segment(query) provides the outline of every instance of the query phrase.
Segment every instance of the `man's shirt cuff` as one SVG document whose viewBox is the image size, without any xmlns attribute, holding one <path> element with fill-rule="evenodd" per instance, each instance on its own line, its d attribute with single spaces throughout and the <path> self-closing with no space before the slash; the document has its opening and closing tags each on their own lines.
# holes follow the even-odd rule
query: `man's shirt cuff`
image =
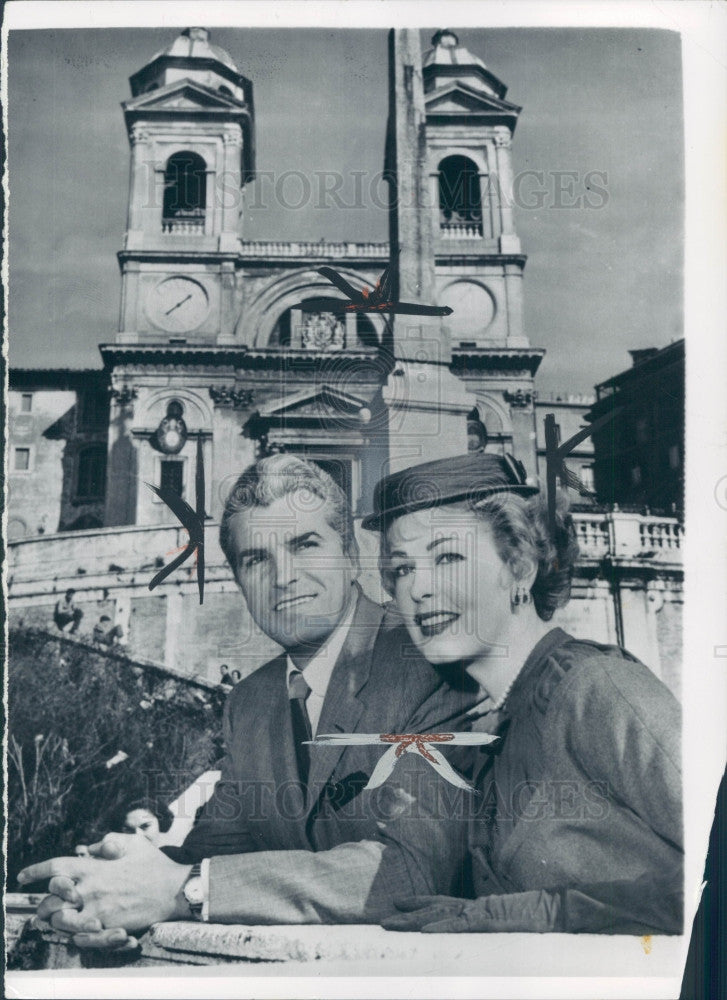
<svg viewBox="0 0 727 1000">
<path fill-rule="evenodd" d="M 204 899 L 201 914 L 201 919 L 204 923 L 209 921 L 209 873 L 210 859 L 206 858 L 201 861 L 200 871 L 200 875 Z"/>
</svg>

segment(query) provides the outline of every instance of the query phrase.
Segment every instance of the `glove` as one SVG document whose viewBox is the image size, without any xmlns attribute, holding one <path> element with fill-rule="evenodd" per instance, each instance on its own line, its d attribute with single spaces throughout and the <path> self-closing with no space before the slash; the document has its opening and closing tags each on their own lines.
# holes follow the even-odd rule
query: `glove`
<svg viewBox="0 0 727 1000">
<path fill-rule="evenodd" d="M 560 895 L 542 890 L 534 890 L 515 894 L 483 896 L 473 900 L 441 896 L 415 896 L 393 901 L 401 912 L 386 918 L 381 924 L 387 929 L 401 931 L 421 931 L 425 933 L 519 932 L 528 933 L 542 933 L 560 930 Z"/>
</svg>

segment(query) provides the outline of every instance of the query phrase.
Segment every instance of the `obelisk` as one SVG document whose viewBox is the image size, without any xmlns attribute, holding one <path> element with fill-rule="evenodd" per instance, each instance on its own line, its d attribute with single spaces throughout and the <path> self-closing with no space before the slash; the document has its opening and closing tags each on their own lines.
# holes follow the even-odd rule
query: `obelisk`
<svg viewBox="0 0 727 1000">
<path fill-rule="evenodd" d="M 392 258 L 398 250 L 395 292 L 399 301 L 436 305 L 435 247 L 434 242 L 435 207 L 431 205 L 430 182 L 427 172 L 426 122 L 419 31 L 411 29 L 391 29 L 389 41 L 389 113 L 386 168 L 391 187 L 390 229 Z M 476 403 L 463 384 L 449 369 L 451 356 L 446 317 L 393 316 L 393 369 L 381 393 L 388 412 L 388 472 L 441 457 L 463 454 L 467 449 L 467 414 Z"/>
</svg>

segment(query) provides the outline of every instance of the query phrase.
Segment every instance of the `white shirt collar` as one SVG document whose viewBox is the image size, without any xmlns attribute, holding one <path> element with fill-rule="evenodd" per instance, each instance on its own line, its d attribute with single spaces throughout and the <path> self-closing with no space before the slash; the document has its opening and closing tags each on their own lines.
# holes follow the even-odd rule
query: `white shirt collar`
<svg viewBox="0 0 727 1000">
<path fill-rule="evenodd" d="M 352 623 L 357 603 L 356 595 L 354 595 L 349 609 L 342 621 L 333 632 L 327 641 L 309 661 L 302 672 L 313 694 L 323 699 L 326 693 L 330 678 L 340 654 Z M 291 673 L 299 669 L 293 662 L 288 654 L 286 656 L 287 666 L 286 681 L 289 681 Z"/>
</svg>

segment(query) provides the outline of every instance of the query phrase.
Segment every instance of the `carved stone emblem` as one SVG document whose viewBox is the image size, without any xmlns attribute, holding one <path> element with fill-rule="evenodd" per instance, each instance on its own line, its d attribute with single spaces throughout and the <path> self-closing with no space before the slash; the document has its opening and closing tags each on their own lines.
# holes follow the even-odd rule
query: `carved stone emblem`
<svg viewBox="0 0 727 1000">
<path fill-rule="evenodd" d="M 345 331 L 343 323 L 335 317 L 333 313 L 324 312 L 319 314 L 311 314 L 302 327 L 302 348 L 312 351 L 333 351 L 342 350 L 344 346 Z"/>
</svg>

